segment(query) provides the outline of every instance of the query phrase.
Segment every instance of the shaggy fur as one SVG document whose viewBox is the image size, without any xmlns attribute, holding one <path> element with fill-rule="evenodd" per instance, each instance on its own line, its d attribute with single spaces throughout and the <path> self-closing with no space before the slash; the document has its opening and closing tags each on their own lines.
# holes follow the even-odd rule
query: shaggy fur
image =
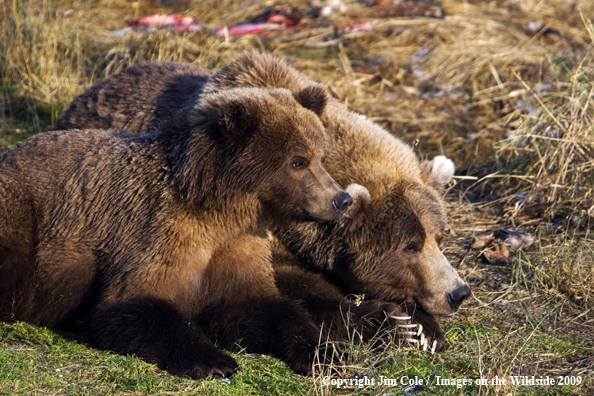
<svg viewBox="0 0 594 396">
<path fill-rule="evenodd" d="M 178 110 L 187 106 L 191 106 L 197 102 L 205 84 L 212 73 L 207 70 L 197 68 L 190 65 L 171 63 L 155 63 L 136 66 L 126 69 L 124 74 L 132 89 L 122 91 L 119 77 L 105 80 L 97 84 L 87 91 L 72 103 L 55 125 L 54 130 L 76 129 L 82 127 L 92 129 L 104 129 L 128 131 L 132 133 L 145 132 L 154 127 L 155 120 L 161 120 L 171 117 L 170 109 Z M 176 81 L 175 85 L 171 83 L 172 79 Z"/>
<path fill-rule="evenodd" d="M 325 165 L 332 177 L 351 192 L 355 201 L 344 219 L 335 224 L 319 224 L 296 221 L 280 223 L 273 227 L 275 254 L 273 260 L 277 285 L 287 296 L 305 301 L 308 311 L 337 338 L 344 337 L 343 319 L 345 310 L 351 311 L 355 324 L 362 317 L 373 317 L 382 322 L 388 314 L 402 310 L 397 304 L 408 301 L 405 310 L 414 313 L 413 320 L 423 324 L 427 337 L 438 340 L 438 350 L 446 346 L 439 324 L 429 314 L 451 316 L 471 292 L 438 248 L 447 222 L 440 194 L 455 172 L 453 162 L 442 156 L 421 163 L 409 147 L 363 116 L 350 112 L 327 94 L 327 104 L 319 116 L 328 134 Z M 117 115 L 127 124 L 154 125 L 161 121 L 161 114 L 167 113 L 178 118 L 188 104 L 170 104 L 164 100 L 172 92 L 186 92 L 188 86 L 195 86 L 196 97 L 239 87 L 286 88 L 296 92 L 306 87 L 321 87 L 274 56 L 246 53 L 207 78 L 209 72 L 196 68 L 186 74 L 187 65 L 154 63 L 133 67 L 92 88 L 75 100 L 61 122 L 71 122 L 74 112 L 81 127 L 89 120 L 102 123 L 103 128 L 114 127 L 108 116 L 97 120 L 94 113 L 86 113 L 84 108 L 96 106 L 106 113 L 117 112 L 119 108 L 133 109 L 140 105 L 134 98 L 142 93 L 143 101 L 156 109 L 136 116 L 132 111 Z M 343 296 L 355 293 L 377 300 L 355 305 L 345 302 Z M 108 98 L 110 90 L 135 91 L 128 97 Z M 139 69 L 149 73 L 153 69 L 155 77 L 138 79 Z M 151 128 L 127 129 L 129 133 L 143 133 Z M 148 84 L 159 78 L 159 86 Z M 94 99 L 103 95 L 102 103 Z M 187 86 L 189 77 L 194 82 Z"/>
<path fill-rule="evenodd" d="M 24 320 L 38 325 L 61 326 L 80 319 L 87 321 L 91 338 L 100 347 L 126 354 L 134 354 L 175 374 L 200 378 L 210 375 L 231 375 L 238 366 L 233 359 L 215 347 L 209 335 L 230 349 L 241 338 L 241 345 L 253 353 L 270 353 L 283 359 L 300 374 L 310 371 L 319 333 L 308 312 L 297 302 L 280 295 L 274 283 L 270 245 L 265 231 L 277 221 L 314 219 L 327 220 L 339 218 L 346 208 L 337 208 L 336 199 L 347 196 L 323 169 L 324 131 L 315 111 L 323 111 L 325 96 L 318 88 L 304 89 L 293 95 L 290 91 L 238 88 L 205 97 L 181 120 L 173 120 L 152 135 L 132 136 L 97 130 L 74 130 L 43 133 L 15 146 L 0 157 L 0 320 Z"/>
</svg>

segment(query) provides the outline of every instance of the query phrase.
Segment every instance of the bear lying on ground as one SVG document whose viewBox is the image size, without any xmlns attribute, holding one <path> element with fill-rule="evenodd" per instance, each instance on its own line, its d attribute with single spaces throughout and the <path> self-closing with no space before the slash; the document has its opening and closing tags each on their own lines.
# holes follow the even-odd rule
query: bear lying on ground
<svg viewBox="0 0 594 396">
<path fill-rule="evenodd" d="M 413 315 L 413 322 L 421 324 L 431 346 L 433 340 L 437 351 L 445 347 L 444 335 L 432 315 L 451 316 L 471 292 L 442 253 L 439 246 L 446 224 L 445 212 L 440 195 L 453 176 L 454 164 L 441 155 L 430 161 L 420 161 L 408 146 L 365 117 L 349 111 L 327 94 L 327 104 L 319 116 L 328 134 L 325 166 L 331 176 L 349 191 L 355 200 L 346 217 L 336 223 L 317 224 L 312 222 L 288 221 L 272 226 L 275 239 L 273 262 L 277 286 L 286 295 L 304 302 L 317 323 L 323 325 L 333 339 L 346 339 L 348 329 L 343 325 L 345 312 L 349 311 L 352 323 L 369 338 L 377 328 L 374 324 L 385 323 L 386 316 L 404 311 Z M 120 129 L 139 134 L 150 131 L 169 118 L 179 118 L 203 96 L 239 87 L 284 88 L 294 91 L 320 86 L 274 56 L 247 52 L 215 73 L 187 65 L 172 63 L 150 63 L 132 67 L 92 87 L 76 99 L 58 122 L 57 128 L 91 126 Z M 364 294 L 369 300 L 354 304 L 344 299 L 345 294 Z M 361 318 L 365 318 L 365 326 L 361 327 Z"/>
<path fill-rule="evenodd" d="M 230 349 L 239 339 L 248 352 L 273 354 L 301 374 L 310 371 L 320 331 L 301 304 L 280 295 L 274 282 L 267 228 L 279 220 L 300 219 L 335 221 L 343 215 L 352 200 L 325 171 L 321 163 L 324 153 L 324 131 L 317 115 L 326 105 L 325 93 L 315 86 L 293 93 L 284 89 L 237 88 L 204 97 L 182 120 L 169 120 L 156 135 L 135 136 L 98 130 L 59 131 L 38 135 L 9 149 L 0 160 L 0 320 L 21 320 L 52 327 L 83 319 L 88 326 L 91 338 L 99 347 L 136 355 L 175 374 L 201 378 L 212 374 L 228 376 L 238 367 L 234 359 L 216 348 L 205 332 L 215 329 L 219 344 Z"/>
</svg>

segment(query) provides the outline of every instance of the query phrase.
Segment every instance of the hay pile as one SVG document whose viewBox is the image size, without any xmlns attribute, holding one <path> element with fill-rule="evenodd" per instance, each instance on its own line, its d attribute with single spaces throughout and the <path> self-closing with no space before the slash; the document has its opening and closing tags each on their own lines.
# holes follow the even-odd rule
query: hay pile
<svg viewBox="0 0 594 396">
<path fill-rule="evenodd" d="M 87 7 L 64 1 L 46 2 L 9 0 L 1 4 L 2 36 L 0 52 L 4 54 L 2 105 L 10 117 L 32 119 L 37 131 L 48 127 L 75 96 L 98 80 L 144 60 L 168 60 L 189 62 L 213 69 L 249 47 L 277 53 L 290 59 L 296 68 L 329 86 L 331 92 L 351 109 L 364 113 L 407 142 L 415 145 L 422 157 L 443 153 L 455 159 L 459 175 L 478 177 L 478 181 L 461 183 L 457 198 L 472 202 L 495 201 L 504 208 L 501 215 L 548 219 L 573 218 L 573 223 L 589 224 L 594 211 L 591 190 L 593 185 L 591 84 L 594 5 L 587 1 L 568 2 L 563 0 L 533 2 L 485 1 L 453 1 L 433 2 L 445 12 L 445 18 L 430 18 L 422 16 L 390 17 L 384 3 L 347 1 L 345 14 L 337 12 L 324 19 L 318 16 L 320 5 L 299 0 L 290 4 L 302 11 L 301 26 L 264 35 L 218 38 L 210 34 L 209 27 L 251 22 L 265 9 L 261 1 L 184 1 L 171 8 L 163 8 L 158 1 L 103 0 Z M 204 31 L 178 33 L 171 30 L 142 31 L 114 38 L 109 33 L 126 25 L 127 20 L 154 13 L 178 11 L 206 24 Z M 372 32 L 343 34 L 350 22 L 373 24 Z M 425 10 L 425 15 L 439 15 L 439 11 Z M 279 0 L 264 5 L 284 4 Z"/>
</svg>

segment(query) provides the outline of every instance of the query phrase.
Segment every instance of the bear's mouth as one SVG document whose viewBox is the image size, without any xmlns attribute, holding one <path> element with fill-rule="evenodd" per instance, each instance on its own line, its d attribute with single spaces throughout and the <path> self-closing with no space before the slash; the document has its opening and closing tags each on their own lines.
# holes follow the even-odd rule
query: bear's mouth
<svg viewBox="0 0 594 396">
<path fill-rule="evenodd" d="M 329 218 L 321 218 L 312 214 L 306 209 L 302 209 L 302 218 L 298 220 L 301 220 L 306 222 L 319 223 L 330 223 L 336 221 L 335 217 Z"/>
<path fill-rule="evenodd" d="M 423 312 L 429 315 L 436 317 L 449 318 L 453 317 L 456 313 L 457 309 L 455 311 L 445 314 L 447 313 L 436 313 L 432 312 L 425 307 L 418 299 L 414 298 L 413 299 L 419 309 Z"/>
<path fill-rule="evenodd" d="M 334 220 L 337 221 L 343 218 L 346 213 L 347 210 L 338 208 L 335 202 L 333 201 L 332 200 L 332 205 L 334 212 Z"/>
</svg>

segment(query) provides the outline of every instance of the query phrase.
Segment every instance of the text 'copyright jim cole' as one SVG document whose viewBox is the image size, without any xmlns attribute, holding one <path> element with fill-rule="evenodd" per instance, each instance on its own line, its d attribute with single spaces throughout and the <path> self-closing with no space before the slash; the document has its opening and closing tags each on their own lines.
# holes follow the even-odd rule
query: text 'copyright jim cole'
<svg viewBox="0 0 594 396">
<path fill-rule="evenodd" d="M 433 376 L 424 377 L 416 376 L 412 377 L 406 376 L 402 376 L 398 378 L 389 378 L 385 376 L 379 376 L 378 378 L 365 376 L 361 377 L 347 378 L 332 378 L 326 375 L 322 380 L 323 385 L 336 387 L 337 389 L 344 388 L 362 388 L 370 386 L 386 386 L 390 387 L 403 386 L 453 386 L 460 388 L 473 385 L 480 386 L 554 386 L 577 385 L 581 384 L 582 380 L 581 376 L 559 376 L 555 377 L 545 376 L 517 376 L 485 378 L 469 379 L 471 378 L 447 378 L 440 376 Z"/>
</svg>

